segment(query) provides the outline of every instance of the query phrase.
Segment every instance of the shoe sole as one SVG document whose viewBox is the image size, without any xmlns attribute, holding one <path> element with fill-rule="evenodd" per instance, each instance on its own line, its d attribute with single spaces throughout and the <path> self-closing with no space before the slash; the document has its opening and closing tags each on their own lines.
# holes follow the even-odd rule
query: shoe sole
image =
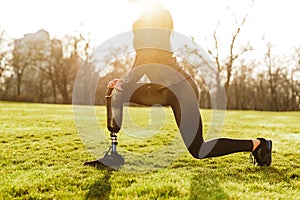
<svg viewBox="0 0 300 200">
<path fill-rule="evenodd" d="M 272 162 L 272 141 L 270 140 L 266 140 L 268 148 L 269 153 L 268 157 L 270 157 L 270 162 L 266 164 L 266 166 L 270 166 Z"/>
</svg>

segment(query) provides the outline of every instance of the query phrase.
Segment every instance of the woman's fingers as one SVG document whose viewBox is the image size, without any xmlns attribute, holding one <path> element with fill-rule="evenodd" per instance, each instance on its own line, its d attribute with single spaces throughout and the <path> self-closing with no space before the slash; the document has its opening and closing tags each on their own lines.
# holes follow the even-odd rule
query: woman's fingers
<svg viewBox="0 0 300 200">
<path fill-rule="evenodd" d="M 122 87 L 121 89 L 121 85 L 123 81 L 124 80 L 119 79 L 115 78 L 117 79 L 113 79 L 113 80 L 109 82 L 107 87 L 111 89 L 113 88 L 117 89 L 121 91 L 123 91 Z"/>
</svg>

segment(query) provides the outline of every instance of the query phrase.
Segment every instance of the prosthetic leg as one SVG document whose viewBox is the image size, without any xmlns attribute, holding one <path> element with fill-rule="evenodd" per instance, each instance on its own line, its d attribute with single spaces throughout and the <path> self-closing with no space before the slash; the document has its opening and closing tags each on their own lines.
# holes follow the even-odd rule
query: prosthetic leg
<svg viewBox="0 0 300 200">
<path fill-rule="evenodd" d="M 122 92 L 119 91 L 112 88 L 111 88 L 107 90 L 106 94 L 106 98 L 107 120 L 107 125 L 108 129 L 111 133 L 110 132 L 111 140 L 111 145 L 108 150 L 105 154 L 104 157 L 94 161 L 86 162 L 83 164 L 99 168 L 104 167 L 108 167 L 112 168 L 117 169 L 126 163 L 125 162 L 124 158 L 117 152 L 117 144 L 118 146 L 117 137 L 117 133 L 119 132 L 121 125 L 122 121 L 123 103 Z"/>
<path fill-rule="evenodd" d="M 119 131 L 121 126 L 123 113 L 123 103 L 122 92 L 112 88 L 109 88 L 107 91 L 105 98 L 106 98 L 107 121 L 107 127 L 110 132 L 111 140 L 111 146 L 107 152 L 106 153 L 104 157 L 105 158 L 109 159 L 109 166 L 119 167 L 125 164 L 125 160 L 124 159 L 117 151 L 117 144 L 118 146 L 117 138 L 117 134 Z"/>
</svg>

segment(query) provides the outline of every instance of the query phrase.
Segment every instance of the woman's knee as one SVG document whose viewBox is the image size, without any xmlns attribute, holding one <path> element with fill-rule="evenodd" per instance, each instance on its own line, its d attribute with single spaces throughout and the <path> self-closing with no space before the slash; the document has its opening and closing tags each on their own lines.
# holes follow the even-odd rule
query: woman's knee
<svg viewBox="0 0 300 200">
<path fill-rule="evenodd" d="M 190 154 L 195 158 L 198 159 L 202 159 L 206 158 L 206 156 L 202 154 L 198 151 L 191 150 L 189 149 Z"/>
<path fill-rule="evenodd" d="M 197 159 L 201 159 L 206 158 L 200 154 L 201 144 L 198 145 L 200 146 L 193 146 L 191 145 L 188 149 L 190 153 L 193 157 Z"/>
</svg>

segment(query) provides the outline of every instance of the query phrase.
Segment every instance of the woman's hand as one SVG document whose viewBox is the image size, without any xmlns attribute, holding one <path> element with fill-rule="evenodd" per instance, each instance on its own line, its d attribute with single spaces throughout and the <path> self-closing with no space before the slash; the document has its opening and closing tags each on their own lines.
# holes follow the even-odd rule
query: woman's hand
<svg viewBox="0 0 300 200">
<path fill-rule="evenodd" d="M 109 82 L 107 87 L 111 89 L 114 88 L 120 91 L 124 91 L 123 90 L 121 86 L 123 81 L 124 80 L 116 78 L 114 79 L 113 80 Z"/>
</svg>

